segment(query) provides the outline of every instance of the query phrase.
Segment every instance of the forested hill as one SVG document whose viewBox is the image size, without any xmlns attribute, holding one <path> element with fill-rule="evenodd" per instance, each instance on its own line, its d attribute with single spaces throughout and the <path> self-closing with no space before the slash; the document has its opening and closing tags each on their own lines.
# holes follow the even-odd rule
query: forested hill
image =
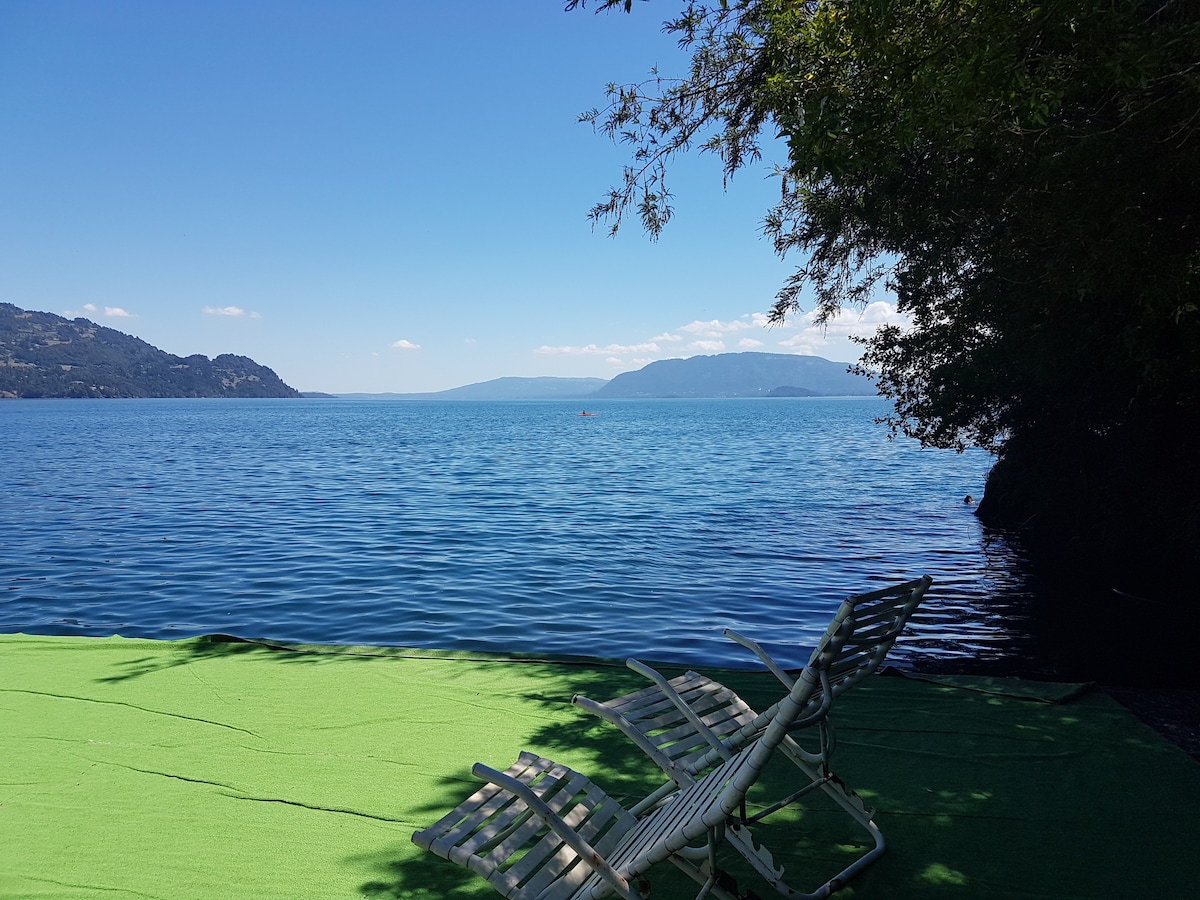
<svg viewBox="0 0 1200 900">
<path fill-rule="evenodd" d="M 877 393 L 873 383 L 866 377 L 848 372 L 849 364 L 829 361 L 820 357 L 756 352 L 742 352 L 656 361 L 639 370 L 618 375 L 593 395 L 598 398 L 675 397 L 687 398 L 793 396 L 865 396 Z"/>
<path fill-rule="evenodd" d="M 49 313 L 27 311 L 7 303 L 0 303 L 0 398 L 187 397 L 288 398 L 301 395 L 282 381 L 273 370 L 242 356 L 223 354 L 211 360 L 201 354 L 178 358 L 139 339 L 80 317 L 73 320 Z"/>
</svg>

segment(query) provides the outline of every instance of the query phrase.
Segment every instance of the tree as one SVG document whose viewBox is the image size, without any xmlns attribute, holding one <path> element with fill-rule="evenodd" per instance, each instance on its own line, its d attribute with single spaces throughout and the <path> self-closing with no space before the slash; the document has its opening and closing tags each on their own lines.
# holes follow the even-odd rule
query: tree
<svg viewBox="0 0 1200 900">
<path fill-rule="evenodd" d="M 670 219 L 669 162 L 690 149 L 719 155 L 727 178 L 761 157 L 761 138 L 774 132 L 786 141 L 786 158 L 776 162 L 782 200 L 766 214 L 765 227 L 780 254 L 796 254 L 803 261 L 777 297 L 772 314 L 777 321 L 798 310 L 808 293 L 823 320 L 887 287 L 915 325 L 885 328 L 866 341 L 860 365 L 895 404 L 889 427 L 934 447 L 985 447 L 998 455 L 978 513 L 992 523 L 1023 528 L 1032 548 L 1049 560 L 1071 550 L 1075 562 L 1103 569 L 1109 581 L 1156 572 L 1180 583 L 1195 577 L 1200 543 L 1200 492 L 1189 432 L 1200 408 L 1200 3 L 1111 0 L 730 0 L 711 6 L 689 1 L 665 26 L 692 55 L 687 76 L 609 87 L 609 105 L 584 115 L 598 130 L 634 148 L 622 182 L 591 213 L 616 230 L 633 210 L 653 238 Z M 597 8 L 632 7 L 632 0 L 603 0 Z"/>
</svg>

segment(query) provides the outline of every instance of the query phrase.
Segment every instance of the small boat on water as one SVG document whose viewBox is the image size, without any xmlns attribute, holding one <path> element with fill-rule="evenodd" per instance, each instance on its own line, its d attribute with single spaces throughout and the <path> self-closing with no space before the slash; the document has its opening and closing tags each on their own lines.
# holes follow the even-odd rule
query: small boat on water
<svg viewBox="0 0 1200 900">
<path fill-rule="evenodd" d="M 599 415 L 598 413 L 590 412 L 584 410 L 578 414 L 581 417 L 595 417 Z"/>
</svg>

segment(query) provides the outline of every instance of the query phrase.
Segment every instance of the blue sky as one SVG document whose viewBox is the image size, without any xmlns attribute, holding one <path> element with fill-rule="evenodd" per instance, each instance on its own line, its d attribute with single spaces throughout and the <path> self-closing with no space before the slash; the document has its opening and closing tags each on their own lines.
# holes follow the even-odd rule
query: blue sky
<svg viewBox="0 0 1200 900">
<path fill-rule="evenodd" d="M 3 0 L 0 4 L 0 302 L 99 321 L 178 355 L 233 353 L 251 356 L 298 389 L 335 392 L 434 391 L 504 376 L 612 376 L 658 359 L 748 349 L 853 360 L 857 349 L 844 338 L 896 315 L 885 302 L 847 315 L 822 335 L 800 316 L 783 328 L 766 328 L 762 316 L 797 260 L 780 261 L 761 234 L 761 218 L 779 191 L 768 158 L 724 186 L 716 158 L 690 157 L 675 169 L 676 218 L 655 244 L 631 221 L 615 239 L 591 227 L 585 213 L 619 177 L 626 153 L 575 120 L 579 112 L 602 103 L 605 83 L 641 80 L 655 64 L 665 74 L 684 71 L 686 59 L 659 29 L 674 2 L 639 3 L 632 14 L 563 13 L 561 0 L 418 2 Z"/>
</svg>

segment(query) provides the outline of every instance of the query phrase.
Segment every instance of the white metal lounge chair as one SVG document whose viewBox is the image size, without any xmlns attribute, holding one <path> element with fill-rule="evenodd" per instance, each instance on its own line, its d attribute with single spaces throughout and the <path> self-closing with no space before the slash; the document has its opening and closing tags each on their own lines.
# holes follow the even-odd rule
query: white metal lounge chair
<svg viewBox="0 0 1200 900">
<path fill-rule="evenodd" d="M 582 900 L 615 894 L 628 900 L 643 900 L 646 874 L 657 864 L 669 860 L 702 886 L 698 896 L 734 900 L 741 896 L 717 864 L 717 849 L 727 842 L 782 894 L 804 897 L 787 887 L 767 851 L 754 843 L 744 813 L 745 797 L 778 747 L 792 742 L 788 731 L 818 724 L 826 718 L 835 696 L 834 676 L 862 652 L 855 632 L 874 626 L 849 615 L 837 617 L 810 661 L 777 705 L 742 728 L 744 739 L 722 743 L 693 758 L 690 772 L 643 739 L 638 742 L 671 778 L 670 789 L 643 805 L 640 817 L 623 808 L 585 775 L 526 752 L 504 773 L 477 763 L 472 772 L 488 783 L 441 820 L 413 835 L 415 844 L 484 876 L 504 896 L 513 900 Z M 825 896 L 839 885 L 828 882 L 812 896 Z M 861 804 L 849 795 L 846 802 L 865 817 Z M 805 762 L 816 786 L 821 777 Z M 850 867 L 855 873 L 865 860 Z"/>
<path fill-rule="evenodd" d="M 831 640 L 847 632 L 842 648 L 826 673 L 829 687 L 820 695 L 825 707 L 809 713 L 791 727 L 793 732 L 806 725 L 818 727 L 817 749 L 807 751 L 789 733 L 779 749 L 805 775 L 798 790 L 744 820 L 752 824 L 818 788 L 837 802 L 870 836 L 874 845 L 811 894 L 802 895 L 765 871 L 761 874 L 781 892 L 789 896 L 827 896 L 876 859 L 884 850 L 884 837 L 857 795 L 831 770 L 831 758 L 835 744 L 828 704 L 879 668 L 932 583 L 927 577 L 848 598 L 841 604 L 808 664 L 815 667 Z M 691 670 L 671 680 L 633 658 L 626 663 L 654 683 L 647 688 L 600 704 L 577 694 L 573 703 L 615 724 L 673 778 L 629 811 L 637 818 L 676 791 L 676 769 L 695 778 L 727 759 L 763 732 L 778 710 L 778 703 L 760 715 L 728 687 Z M 727 628 L 724 634 L 753 652 L 790 691 L 796 683 L 757 643 Z"/>
</svg>

